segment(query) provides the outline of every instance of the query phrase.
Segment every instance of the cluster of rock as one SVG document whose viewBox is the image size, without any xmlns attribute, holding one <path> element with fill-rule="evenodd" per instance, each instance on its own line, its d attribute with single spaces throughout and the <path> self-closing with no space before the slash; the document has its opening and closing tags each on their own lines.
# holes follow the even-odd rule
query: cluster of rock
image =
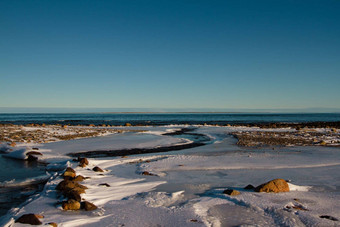
<svg viewBox="0 0 340 227">
<path fill-rule="evenodd" d="M 67 199 L 62 202 L 62 206 L 63 210 L 79 210 L 81 209 L 87 211 L 91 211 L 97 209 L 97 206 L 92 203 L 85 201 L 81 198 L 81 194 L 86 193 L 85 189 L 89 189 L 85 186 L 80 184 L 79 182 L 83 181 L 88 178 L 78 175 L 77 175 L 75 170 L 69 167 L 67 167 L 63 174 L 63 180 L 56 186 L 56 190 L 62 194 Z M 40 225 L 43 223 L 38 219 L 44 218 L 44 216 L 38 214 L 34 214 L 30 213 L 31 214 L 25 214 L 18 218 L 15 222 L 26 224 L 36 225 Z M 79 166 L 86 167 L 89 163 L 86 158 L 78 158 Z M 52 221 L 49 225 L 56 227 L 58 225 Z M 33 153 L 29 155 L 38 155 Z M 97 167 L 102 171 L 99 167 Z"/>
<path fill-rule="evenodd" d="M 82 201 L 81 194 L 84 194 L 86 189 L 88 189 L 87 187 L 80 184 L 79 182 L 80 182 L 86 179 L 84 177 L 80 175 L 77 176 L 75 170 L 69 167 L 68 167 L 64 173 L 63 174 L 64 180 L 59 183 L 56 188 L 59 192 L 61 192 L 63 196 L 67 198 L 67 200 L 62 202 L 62 208 L 65 210 L 76 210 L 83 209 L 87 211 L 89 211 L 97 209 L 97 207 L 93 204 L 87 201 Z M 78 158 L 79 164 L 79 166 L 84 167 L 88 165 L 89 163 L 87 159 L 85 158 Z"/>
<path fill-rule="evenodd" d="M 255 187 L 251 185 L 247 185 L 244 189 L 248 190 L 252 190 L 256 192 L 276 193 L 287 192 L 289 192 L 290 191 L 288 183 L 283 179 L 275 179 Z M 232 196 L 236 196 L 242 194 L 238 191 L 233 189 L 227 189 L 223 191 L 223 193 Z"/>
<path fill-rule="evenodd" d="M 8 125 L 0 125 L 0 141 L 9 142 L 24 142 L 28 143 L 32 142 L 37 143 L 42 143 L 58 141 L 63 140 L 69 140 L 73 139 L 90 137 L 99 136 L 108 133 L 120 133 L 124 130 L 113 129 L 106 125 L 102 128 L 85 126 L 78 126 L 68 127 L 68 125 L 61 125 L 29 124 L 24 126 L 20 125 L 6 124 Z"/>
<path fill-rule="evenodd" d="M 243 146 L 289 146 L 293 145 L 302 146 L 325 146 L 329 145 L 334 146 L 340 146 L 340 133 L 335 129 L 329 129 L 322 132 L 311 129 L 306 130 L 288 131 L 242 131 L 230 133 L 239 140 L 238 141 L 237 144 Z"/>
</svg>

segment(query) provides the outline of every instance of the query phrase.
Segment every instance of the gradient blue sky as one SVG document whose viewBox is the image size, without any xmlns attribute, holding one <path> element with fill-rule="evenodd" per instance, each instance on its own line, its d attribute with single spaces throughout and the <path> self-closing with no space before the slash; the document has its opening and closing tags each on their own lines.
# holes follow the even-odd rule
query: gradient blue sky
<svg viewBox="0 0 340 227">
<path fill-rule="evenodd" d="M 304 1 L 274 0 L 264 1 L 244 0 L 226 1 L 201 0 L 109 1 L 45 1 L 37 1 L 1 0 L 0 5 L 0 107 L 64 107 L 125 108 L 236 108 L 262 109 L 267 108 L 306 108 L 311 107 L 340 108 L 340 1 Z"/>
</svg>

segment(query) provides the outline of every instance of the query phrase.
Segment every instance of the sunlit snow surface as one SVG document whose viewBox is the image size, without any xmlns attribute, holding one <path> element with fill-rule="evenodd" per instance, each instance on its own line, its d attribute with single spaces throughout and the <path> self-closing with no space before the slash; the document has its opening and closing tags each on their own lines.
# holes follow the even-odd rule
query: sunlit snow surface
<svg viewBox="0 0 340 227">
<path fill-rule="evenodd" d="M 117 134 L 101 137 L 44 144 L 39 147 L 49 165 L 50 179 L 42 193 L 31 198 L 23 207 L 12 209 L 0 224 L 23 226 L 12 221 L 24 213 L 38 213 L 43 215 L 42 223 L 56 222 L 60 226 L 260 226 L 340 226 L 340 222 L 320 218 L 321 215 L 330 215 L 340 220 L 340 149 L 335 147 L 297 147 L 265 148 L 243 148 L 235 145 L 235 139 L 229 136 L 230 127 L 200 127 L 194 132 L 207 135 L 212 140 L 207 145 L 185 150 L 154 154 L 130 156 L 126 158 L 116 157 L 89 159 L 90 165 L 84 168 L 77 167 L 76 163 L 71 162 L 67 163 L 76 170 L 77 174 L 91 178 L 81 183 L 88 187 L 82 198 L 97 205 L 98 209 L 92 212 L 80 211 L 63 211 L 59 203 L 64 199 L 56 193 L 55 187 L 61 180 L 60 173 L 55 171 L 63 168 L 66 161 L 71 159 L 66 154 L 76 152 L 99 150 L 116 150 L 130 148 L 149 148 L 188 143 L 187 139 L 162 135 L 179 129 L 176 125 L 166 127 L 139 127 L 147 132 Z M 256 186 L 275 178 L 289 179 L 290 192 L 277 194 L 258 193 L 242 189 L 249 184 Z M 241 195 L 233 197 L 223 194 L 223 190 L 228 188 L 239 190 Z M 106 171 L 102 174 L 91 171 L 94 166 L 98 166 Z M 148 176 L 140 175 L 144 170 L 158 176 Z M 106 182 L 110 187 L 98 186 Z"/>
</svg>

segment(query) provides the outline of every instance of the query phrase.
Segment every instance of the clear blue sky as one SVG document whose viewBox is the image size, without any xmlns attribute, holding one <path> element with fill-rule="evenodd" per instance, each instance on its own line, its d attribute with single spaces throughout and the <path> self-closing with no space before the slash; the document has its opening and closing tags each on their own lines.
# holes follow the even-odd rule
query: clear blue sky
<svg viewBox="0 0 340 227">
<path fill-rule="evenodd" d="M 258 0 L 212 1 L 186 0 L 94 1 L 81 0 L 77 1 L 38 1 L 0 0 L 0 107 L 64 107 L 127 108 L 285 108 L 327 107 L 340 108 L 340 1 Z"/>
</svg>

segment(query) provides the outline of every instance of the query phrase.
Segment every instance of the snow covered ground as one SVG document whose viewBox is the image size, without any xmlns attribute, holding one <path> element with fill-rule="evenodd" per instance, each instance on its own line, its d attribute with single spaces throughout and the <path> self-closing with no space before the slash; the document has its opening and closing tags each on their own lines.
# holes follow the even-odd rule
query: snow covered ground
<svg viewBox="0 0 340 227">
<path fill-rule="evenodd" d="M 89 159 L 89 166 L 82 168 L 67 155 L 69 153 L 107 149 L 148 148 L 189 143 L 188 139 L 162 135 L 166 132 L 178 130 L 179 126 L 169 126 L 165 127 L 135 127 L 139 130 L 146 130 L 146 132 L 134 132 L 43 144 L 39 145 L 39 152 L 43 153 L 42 160 L 50 163 L 47 167 L 49 180 L 42 193 L 32 196 L 23 206 L 13 209 L 0 221 L 0 225 L 9 226 L 25 226 L 14 221 L 23 214 L 32 213 L 44 215 L 43 224 L 54 222 L 61 226 L 265 226 L 340 226 L 340 221 L 320 217 L 332 217 L 340 220 L 340 147 L 307 146 L 303 147 L 266 147 L 258 148 L 237 146 L 234 138 L 228 135 L 233 127 L 215 127 L 207 126 L 199 127 L 195 132 L 208 136 L 212 140 L 206 145 L 185 150 L 123 157 L 108 157 L 96 159 Z M 67 166 L 74 168 L 77 174 L 89 178 L 81 183 L 88 187 L 82 198 L 99 206 L 95 211 L 63 211 L 60 202 L 65 199 L 55 191 L 56 185 L 62 181 L 61 172 L 53 172 Z M 276 178 L 281 178 L 289 181 L 290 192 L 282 193 L 260 193 L 243 189 L 248 183 L 256 186 Z M 12 156 L 23 157 L 28 148 L 22 143 Z M 222 193 L 226 189 L 236 189 L 242 193 L 237 196 L 230 196 Z M 91 171 L 96 165 L 103 169 L 102 173 Z M 146 171 L 153 175 L 141 175 Z"/>
</svg>

